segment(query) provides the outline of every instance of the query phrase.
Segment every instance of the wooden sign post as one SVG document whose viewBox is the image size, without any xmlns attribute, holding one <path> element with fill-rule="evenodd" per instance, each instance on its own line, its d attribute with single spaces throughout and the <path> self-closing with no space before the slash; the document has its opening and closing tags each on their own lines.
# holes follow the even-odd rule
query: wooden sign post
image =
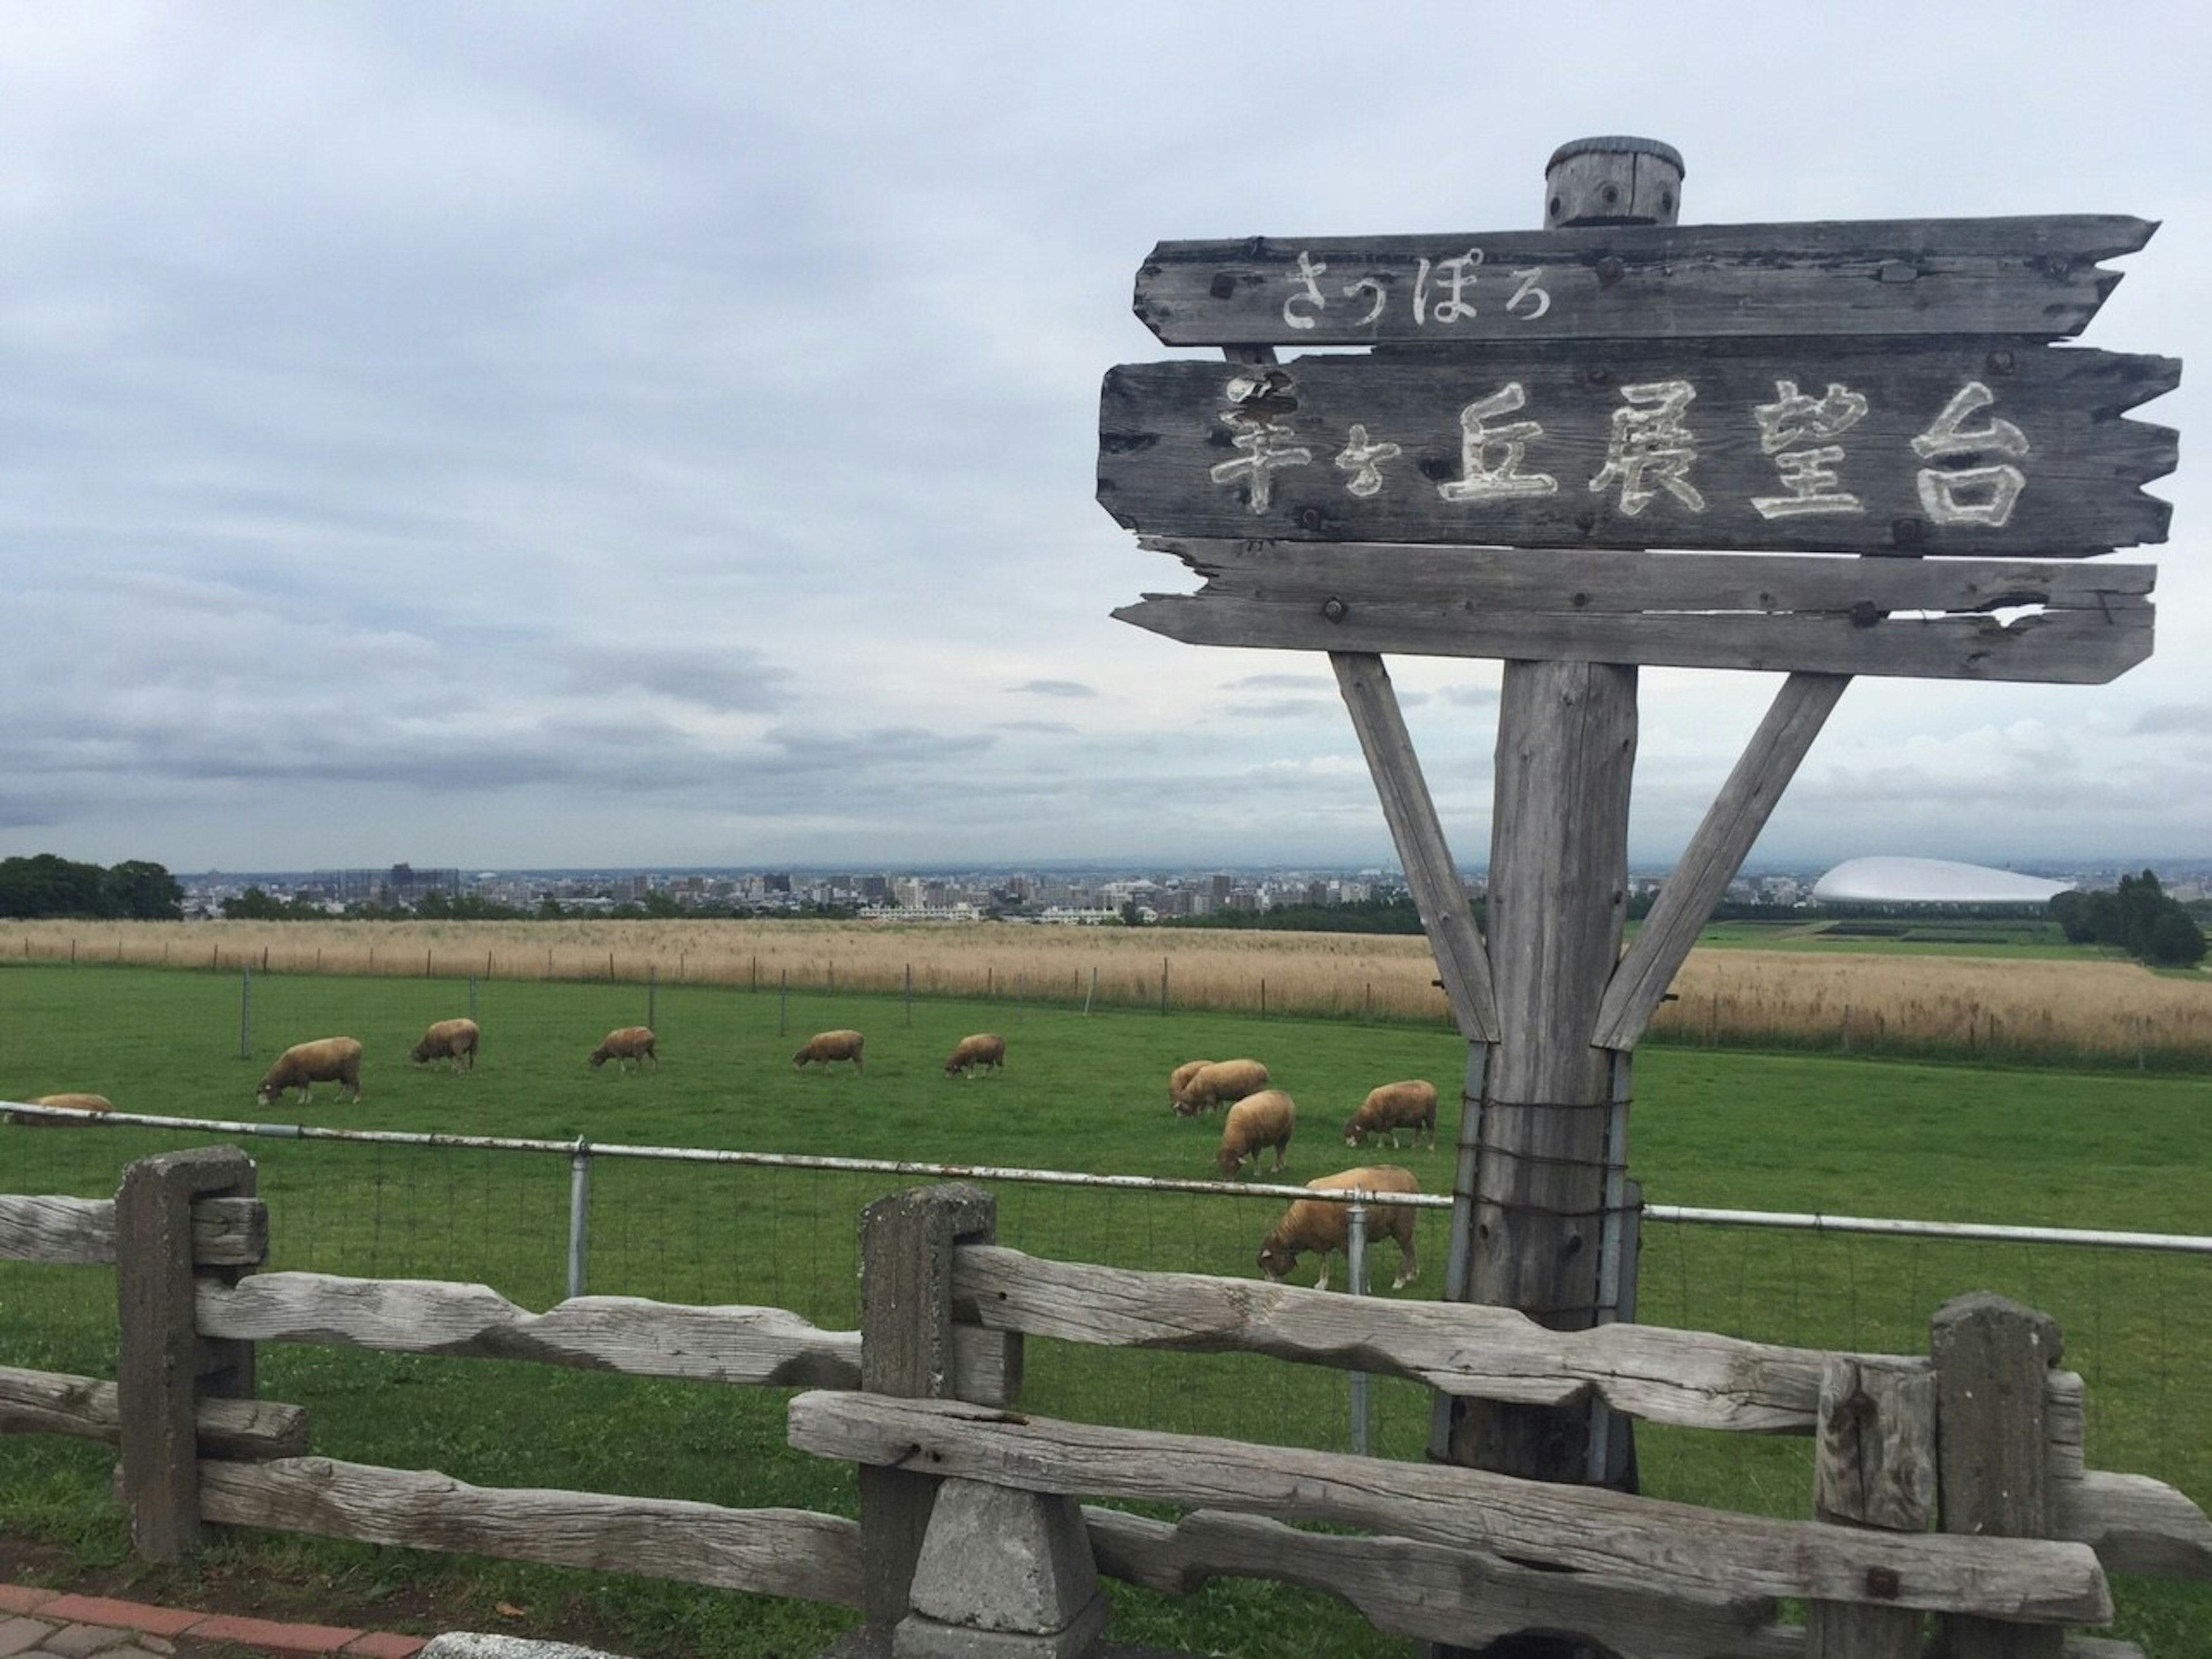
<svg viewBox="0 0 2212 1659">
<path fill-rule="evenodd" d="M 1517 1308 L 1553 1329 L 1583 1329 L 1633 1311 L 1633 1188 L 1626 1174 L 1632 1052 L 1683 958 L 1852 675 L 2101 683 L 2150 654 L 2154 568 L 2084 562 L 2118 545 L 2164 539 L 2170 510 L 2141 488 L 2175 465 L 2175 434 L 2120 416 L 2179 383 L 2177 362 L 2053 345 L 2082 329 L 2119 278 L 2097 262 L 2142 246 L 2154 226 L 2115 216 L 1678 228 L 1681 158 L 1651 140 L 1600 137 L 1562 146 L 1548 168 L 1544 232 L 1161 244 L 1138 274 L 1135 310 L 1165 343 L 1221 346 L 1228 358 L 1115 368 L 1102 389 L 1098 499 L 1118 520 L 1205 577 L 1195 594 L 1150 595 L 1117 617 L 1190 643 L 1328 650 L 1468 1049 L 1446 1296 Z M 1785 671 L 1776 701 L 1624 956 L 1626 839 L 1640 663 Z M 1477 930 L 1383 665 L 1386 650 L 1503 659 L 1486 940 Z M 1529 1478 L 1633 1484 L 1628 1437 L 1599 1409 L 1439 1401 L 1432 1455 Z M 1283 344 L 1372 348 L 1278 362 Z M 1493 1651 L 1552 1653 L 1560 1644 L 1518 1638 Z"/>
</svg>

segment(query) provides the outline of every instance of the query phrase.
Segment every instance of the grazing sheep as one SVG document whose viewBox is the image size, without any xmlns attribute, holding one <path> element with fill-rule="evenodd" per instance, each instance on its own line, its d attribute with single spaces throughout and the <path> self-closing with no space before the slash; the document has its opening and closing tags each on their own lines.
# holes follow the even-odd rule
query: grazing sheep
<svg viewBox="0 0 2212 1659">
<path fill-rule="evenodd" d="M 1186 1061 L 1171 1071 L 1168 1085 L 1170 1106 L 1178 1115 L 1187 1115 L 1182 1103 L 1184 1091 L 1198 1073 L 1214 1062 L 1203 1060 Z"/>
<path fill-rule="evenodd" d="M 283 1052 L 261 1080 L 256 1094 L 256 1104 L 265 1107 L 282 1097 L 290 1088 L 298 1087 L 303 1105 L 310 1098 L 312 1083 L 336 1080 L 339 1100 L 361 1098 L 360 1074 L 363 1049 L 360 1042 L 349 1036 L 326 1038 L 293 1046 Z"/>
<path fill-rule="evenodd" d="M 612 1030 L 590 1055 L 587 1062 L 594 1069 L 599 1068 L 611 1058 L 617 1061 L 618 1073 L 631 1069 L 641 1069 L 644 1061 L 649 1060 L 658 1067 L 657 1039 L 649 1027 L 634 1026 Z M 624 1061 L 632 1063 L 625 1068 Z"/>
<path fill-rule="evenodd" d="M 441 1059 L 449 1061 L 451 1069 L 473 1069 L 474 1059 L 480 1045 L 480 1029 L 475 1021 L 466 1018 L 455 1018 L 434 1022 L 409 1054 L 412 1063 L 422 1065 L 434 1063 Z"/>
<path fill-rule="evenodd" d="M 33 1097 L 25 1103 L 64 1109 L 72 1115 L 70 1118 L 8 1113 L 6 1121 L 11 1123 L 40 1127 L 77 1127 L 95 1122 L 98 1115 L 112 1111 L 112 1103 L 100 1095 L 88 1093 L 62 1093 Z"/>
<path fill-rule="evenodd" d="M 1243 1160 L 1250 1157 L 1256 1165 L 1259 1152 L 1270 1146 L 1275 1149 L 1274 1172 L 1284 1170 L 1296 1111 L 1291 1097 L 1281 1091 L 1270 1088 L 1232 1103 L 1224 1115 L 1222 1140 L 1217 1157 L 1217 1166 L 1224 1179 L 1237 1177 Z"/>
<path fill-rule="evenodd" d="M 1339 1201 L 1294 1200 L 1261 1243 L 1257 1259 L 1261 1273 L 1272 1282 L 1279 1282 L 1293 1269 L 1300 1252 L 1316 1252 L 1321 1255 L 1321 1271 L 1315 1289 L 1327 1290 L 1330 1253 L 1346 1249 L 1350 1206 Z M 1413 1207 L 1380 1205 L 1366 1207 L 1369 1240 L 1389 1237 L 1398 1242 L 1401 1257 L 1400 1271 L 1390 1288 L 1399 1290 L 1418 1277 Z M 1411 1171 L 1397 1166 L 1364 1166 L 1310 1180 L 1306 1185 L 1312 1189 L 1414 1193 L 1420 1189 Z"/>
<path fill-rule="evenodd" d="M 1242 1058 L 1205 1065 L 1185 1083 L 1182 1092 L 1174 1103 L 1177 1115 L 1187 1115 L 1249 1097 L 1267 1087 L 1270 1079 L 1267 1066 L 1255 1060 Z"/>
<path fill-rule="evenodd" d="M 966 1036 L 959 1041 L 944 1068 L 947 1076 L 969 1074 L 970 1067 L 977 1066 L 1003 1069 L 1006 1043 L 1003 1037 L 994 1034 L 976 1034 Z M 858 1055 L 856 1044 L 855 1062 L 857 1066 Z"/>
<path fill-rule="evenodd" d="M 863 1034 L 854 1030 L 838 1030 L 819 1033 L 810 1039 L 793 1056 L 793 1069 L 803 1069 L 807 1063 L 820 1061 L 826 1071 L 830 1061 L 850 1060 L 856 1074 L 863 1070 Z"/>
<path fill-rule="evenodd" d="M 1411 1127 L 1416 1149 L 1425 1143 L 1433 1150 L 1438 1104 L 1438 1092 L 1432 1084 L 1424 1079 L 1409 1079 L 1382 1085 L 1371 1091 L 1344 1126 L 1344 1137 L 1346 1146 L 1362 1146 L 1370 1134 L 1389 1133 L 1393 1149 L 1398 1148 L 1400 1130 Z"/>
</svg>

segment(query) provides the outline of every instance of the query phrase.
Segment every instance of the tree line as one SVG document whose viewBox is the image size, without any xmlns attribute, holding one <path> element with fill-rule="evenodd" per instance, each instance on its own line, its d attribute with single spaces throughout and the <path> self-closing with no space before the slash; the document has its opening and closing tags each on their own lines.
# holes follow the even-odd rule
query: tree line
<svg viewBox="0 0 2212 1659">
<path fill-rule="evenodd" d="M 50 854 L 0 858 L 0 918 L 33 920 L 55 918 L 180 920 L 184 890 L 162 865 L 145 860 L 125 860 L 111 866 L 69 860 Z"/>
<path fill-rule="evenodd" d="M 2182 903 L 2166 893 L 2154 872 L 2146 868 L 2137 876 L 2122 876 L 2116 889 L 2060 893 L 2050 905 L 2069 942 L 2118 948 L 2154 967 L 2192 967 L 2204 959 L 2209 947 L 2203 932 Z"/>
</svg>

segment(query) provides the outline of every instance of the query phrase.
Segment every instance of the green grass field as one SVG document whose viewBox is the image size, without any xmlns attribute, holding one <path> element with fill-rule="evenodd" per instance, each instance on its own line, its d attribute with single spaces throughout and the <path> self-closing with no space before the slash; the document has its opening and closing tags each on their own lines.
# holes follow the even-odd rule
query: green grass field
<svg viewBox="0 0 2212 1659">
<path fill-rule="evenodd" d="M 1449 1152 L 1348 1152 L 1335 1132 L 1368 1087 L 1425 1075 L 1455 1097 L 1464 1045 L 1432 1029 L 1022 1006 L 660 988 L 651 1007 L 665 1063 L 635 1078 L 587 1070 L 584 1056 L 608 1028 L 647 1018 L 642 986 L 484 982 L 475 990 L 486 1049 L 473 1075 L 415 1071 L 404 1053 L 430 1020 L 470 1012 L 465 982 L 256 975 L 251 989 L 252 1059 L 240 1060 L 240 981 L 203 973 L 106 968 L 0 967 L 0 1097 L 92 1090 L 128 1110 L 426 1131 L 983 1163 L 1006 1166 L 1206 1177 L 1217 1130 L 1166 1110 L 1164 1074 L 1187 1057 L 1261 1057 L 1301 1108 L 1289 1179 L 1389 1160 L 1447 1191 Z M 1662 1048 L 1638 1059 L 1632 1164 L 1651 1202 L 2177 1231 L 2204 1231 L 2212 1097 L 2203 1080 Z M 1929 1314 L 1952 1293 L 1990 1287 L 2050 1310 L 2089 1386 L 2091 1465 L 2153 1474 L 2212 1500 L 2212 1259 L 1652 1225 L 1644 1241 L 1640 1317 L 1793 1344 L 1920 1352 Z M 276 1346 L 263 1349 L 261 1393 L 310 1407 L 319 1454 L 445 1473 L 481 1485 L 540 1486 L 852 1511 L 851 1473 L 783 1447 L 783 1395 L 544 1369 Z M 280 1268 L 484 1281 L 533 1310 L 562 1295 L 569 1170 L 558 1156 L 252 1139 Z M 598 1158 L 593 1170 L 589 1290 L 680 1302 L 781 1305 L 833 1328 L 855 1322 L 855 1223 L 886 1178 Z M 440 1608 L 447 1621 L 548 1634 L 592 1632 L 628 1652 L 807 1652 L 847 1621 L 837 1612 L 604 1577 L 264 1535 L 228 1540 L 206 1570 Z M 1343 1377 L 1260 1358 L 1111 1352 L 1031 1342 L 1025 1405 L 1042 1414 L 1342 1449 L 1348 1433 Z M 1152 1268 L 1248 1275 L 1274 1201 L 1070 1190 L 997 1182 L 1001 1242 L 1042 1255 Z M 1405 1653 L 1327 1599 L 1244 1582 L 1176 1601 L 1116 1591 L 1121 1636 L 1231 1655 Z M 40 1437 L 0 1440 L 0 1530 L 65 1546 L 81 1563 L 120 1560 L 128 1546 L 106 1497 L 108 1452 Z M 1799 1517 L 1810 1512 L 1808 1442 L 1639 1429 L 1644 1488 L 1656 1495 Z M 102 1270 L 0 1266 L 0 1363 L 112 1376 L 112 1281 Z M 0 1191 L 109 1195 L 129 1158 L 221 1137 L 118 1127 L 58 1133 L 0 1127 Z M 255 1110 L 253 1084 L 284 1044 L 343 1030 L 368 1046 L 363 1101 Z M 2122 1581 L 2120 1633 L 2157 1654 L 2212 1657 L 2212 1595 L 2198 1587 Z M 1376 1386 L 1376 1450 L 1419 1458 L 1429 1415 L 1420 1390 Z M 812 1030 L 843 1024 L 868 1033 L 867 1073 L 793 1073 L 788 1054 Z M 948 1080 L 939 1067 L 958 1036 L 982 1029 L 1009 1039 L 1005 1073 Z M 1443 1274 L 1444 1219 L 1422 1219 L 1423 1277 L 1405 1295 L 1437 1295 Z"/>
</svg>

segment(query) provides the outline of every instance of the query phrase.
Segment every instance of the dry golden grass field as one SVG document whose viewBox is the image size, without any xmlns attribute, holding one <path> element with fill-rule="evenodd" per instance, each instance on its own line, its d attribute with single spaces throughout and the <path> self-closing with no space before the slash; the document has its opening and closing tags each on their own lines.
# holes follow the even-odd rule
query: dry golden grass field
<svg viewBox="0 0 2212 1659">
<path fill-rule="evenodd" d="M 0 958 L 156 963 L 205 970 L 537 979 L 605 979 L 799 989 L 1032 999 L 1064 1005 L 1144 1006 L 1326 1018 L 1449 1023 L 1426 941 L 1413 937 L 1170 929 L 1052 928 L 1002 924 L 903 927 L 870 922 L 704 920 L 543 922 L 0 922 Z M 2014 955 L 1920 955 L 1700 948 L 1691 954 L 1655 1024 L 1655 1036 L 1684 1042 L 2192 1066 L 2212 1063 L 2212 974 L 2158 975 L 2126 962 Z"/>
</svg>

